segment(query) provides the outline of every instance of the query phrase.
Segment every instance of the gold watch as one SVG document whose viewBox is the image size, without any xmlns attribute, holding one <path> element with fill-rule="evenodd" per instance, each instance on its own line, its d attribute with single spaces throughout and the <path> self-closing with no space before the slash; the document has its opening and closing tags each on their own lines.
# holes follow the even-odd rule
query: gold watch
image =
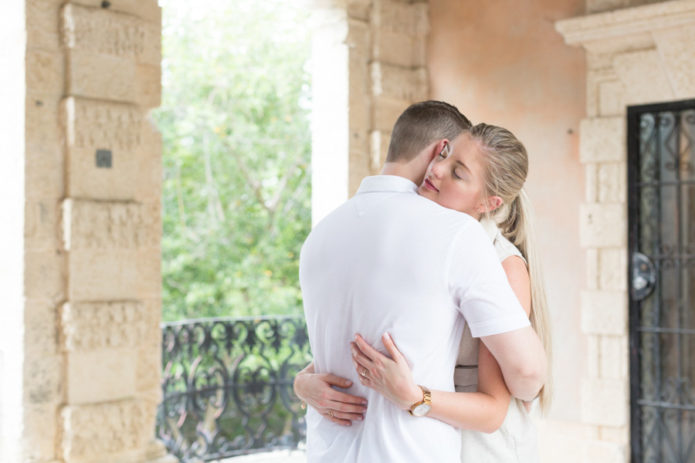
<svg viewBox="0 0 695 463">
<path fill-rule="evenodd" d="M 422 390 L 423 394 L 423 399 L 420 401 L 413 404 L 409 409 L 409 413 L 413 416 L 417 417 L 421 417 L 425 416 L 430 412 L 431 408 L 431 394 L 430 390 L 425 387 L 421 385 L 417 386 Z"/>
</svg>

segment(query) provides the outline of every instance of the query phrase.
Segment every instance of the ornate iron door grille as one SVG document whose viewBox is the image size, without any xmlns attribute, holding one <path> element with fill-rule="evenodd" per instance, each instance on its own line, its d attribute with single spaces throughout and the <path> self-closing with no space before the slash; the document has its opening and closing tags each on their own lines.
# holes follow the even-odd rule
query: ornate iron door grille
<svg viewBox="0 0 695 463">
<path fill-rule="evenodd" d="M 631 446 L 633 463 L 695 463 L 695 183 L 695 100 L 674 103 L 629 107 L 628 115 L 628 217 L 630 304 L 629 312 L 630 340 Z"/>
</svg>

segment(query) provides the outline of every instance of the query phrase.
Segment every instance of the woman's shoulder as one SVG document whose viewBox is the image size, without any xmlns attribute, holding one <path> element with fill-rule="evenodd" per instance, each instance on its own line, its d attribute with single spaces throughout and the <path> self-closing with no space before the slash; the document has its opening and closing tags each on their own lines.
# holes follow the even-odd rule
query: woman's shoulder
<svg viewBox="0 0 695 463">
<path fill-rule="evenodd" d="M 519 257 L 527 264 L 526 260 L 523 255 L 517 247 L 502 234 L 497 225 L 492 219 L 482 219 L 481 224 L 489 237 L 492 241 L 500 262 L 502 262 L 506 259 L 513 256 Z"/>
<path fill-rule="evenodd" d="M 525 264 L 527 264 L 526 260 L 523 255 L 518 248 L 505 237 L 501 233 L 497 239 L 494 244 L 499 257 L 501 262 L 510 257 L 516 256 L 522 259 Z"/>
</svg>

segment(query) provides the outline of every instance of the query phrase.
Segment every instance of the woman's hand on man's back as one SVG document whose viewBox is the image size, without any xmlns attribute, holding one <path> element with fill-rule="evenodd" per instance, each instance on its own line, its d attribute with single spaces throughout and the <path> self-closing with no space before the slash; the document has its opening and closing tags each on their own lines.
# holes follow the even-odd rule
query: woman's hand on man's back
<svg viewBox="0 0 695 463">
<path fill-rule="evenodd" d="M 367 399 L 336 390 L 333 386 L 344 389 L 353 385 L 350 380 L 328 373 L 314 373 L 313 363 L 296 375 L 294 382 L 294 388 L 295 394 L 327 419 L 337 424 L 349 427 L 353 421 L 363 421 L 366 410 Z"/>
</svg>

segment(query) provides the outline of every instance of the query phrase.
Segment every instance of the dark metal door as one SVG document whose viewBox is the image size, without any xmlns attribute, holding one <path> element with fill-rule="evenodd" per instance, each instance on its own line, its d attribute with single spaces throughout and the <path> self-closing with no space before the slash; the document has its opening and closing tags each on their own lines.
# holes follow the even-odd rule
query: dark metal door
<svg viewBox="0 0 695 463">
<path fill-rule="evenodd" d="M 632 462 L 637 463 L 695 463 L 695 100 L 628 108 L 628 189 L 630 273 L 630 369 Z"/>
</svg>

